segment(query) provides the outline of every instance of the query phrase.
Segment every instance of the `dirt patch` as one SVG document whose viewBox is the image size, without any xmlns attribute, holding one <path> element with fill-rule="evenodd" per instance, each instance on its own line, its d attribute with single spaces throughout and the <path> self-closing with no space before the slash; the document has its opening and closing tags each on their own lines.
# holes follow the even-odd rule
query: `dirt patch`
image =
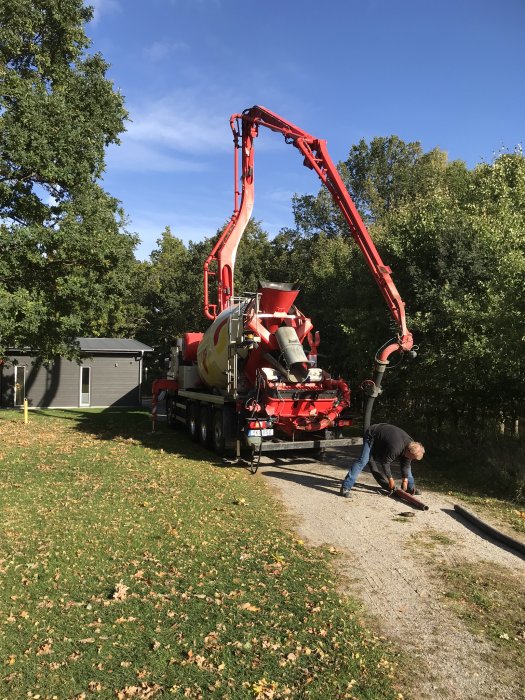
<svg viewBox="0 0 525 700">
<path fill-rule="evenodd" d="M 407 504 L 390 498 L 381 491 L 369 473 L 362 472 L 353 490 L 353 498 L 349 500 L 339 497 L 339 487 L 354 454 L 355 450 L 346 453 L 329 451 L 324 462 L 301 457 L 263 458 L 258 474 L 272 484 L 296 521 L 299 534 L 314 544 L 334 547 L 343 555 L 338 559 L 343 590 L 359 598 L 367 614 L 374 619 L 380 631 L 403 649 L 411 660 L 411 668 L 407 670 L 414 700 L 458 699 L 463 700 L 520 700 L 524 698 L 523 678 L 519 679 L 520 672 L 505 674 L 493 664 L 494 649 L 489 642 L 471 634 L 446 603 L 431 565 L 426 565 L 417 550 L 418 546 L 431 547 L 436 561 L 452 566 L 466 563 L 491 562 L 504 567 L 525 582 L 524 558 L 481 534 L 455 513 L 453 500 L 434 492 L 425 492 L 421 498 L 429 507 L 428 511 L 413 510 Z M 406 517 L 409 512 L 415 513 L 415 517 Z"/>
</svg>

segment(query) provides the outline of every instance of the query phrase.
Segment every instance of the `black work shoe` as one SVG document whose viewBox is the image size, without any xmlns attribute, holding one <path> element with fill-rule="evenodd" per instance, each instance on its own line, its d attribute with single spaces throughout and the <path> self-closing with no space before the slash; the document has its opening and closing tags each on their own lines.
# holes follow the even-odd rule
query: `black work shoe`
<svg viewBox="0 0 525 700">
<path fill-rule="evenodd" d="M 340 491 L 340 495 L 345 498 L 349 499 L 352 498 L 351 492 L 350 489 L 347 489 L 342 486 L 341 485 Z"/>
<path fill-rule="evenodd" d="M 420 490 L 415 488 L 407 491 L 411 495 L 415 495 L 417 496 L 422 495 Z"/>
</svg>

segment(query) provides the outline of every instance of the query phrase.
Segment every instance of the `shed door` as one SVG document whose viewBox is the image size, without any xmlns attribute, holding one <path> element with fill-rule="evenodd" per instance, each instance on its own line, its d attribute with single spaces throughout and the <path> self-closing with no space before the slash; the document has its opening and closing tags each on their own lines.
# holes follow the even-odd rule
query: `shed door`
<svg viewBox="0 0 525 700">
<path fill-rule="evenodd" d="M 25 376 L 26 366 L 19 366 L 15 365 L 14 370 L 14 384 L 15 388 L 14 395 L 14 405 L 19 406 L 23 405 L 25 397 Z"/>
<path fill-rule="evenodd" d="M 90 406 L 90 397 L 91 375 L 91 367 L 80 367 L 80 406 Z"/>
</svg>

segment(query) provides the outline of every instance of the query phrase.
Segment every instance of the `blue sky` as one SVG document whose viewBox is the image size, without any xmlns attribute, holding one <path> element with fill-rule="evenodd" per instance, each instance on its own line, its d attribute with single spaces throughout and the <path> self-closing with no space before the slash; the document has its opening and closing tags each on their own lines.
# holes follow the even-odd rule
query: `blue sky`
<svg viewBox="0 0 525 700">
<path fill-rule="evenodd" d="M 124 95 L 131 120 L 119 146 L 109 148 L 103 187 L 121 201 L 129 219 L 129 229 L 140 234 L 137 258 L 147 259 L 166 225 L 185 242 L 213 235 L 230 216 L 233 208 L 233 150 L 229 116 L 255 104 L 263 105 L 317 137 L 326 139 L 333 161 L 343 160 L 356 141 L 395 134 L 407 141 L 420 141 L 426 151 L 436 146 L 471 166 L 491 159 L 503 149 L 512 150 L 525 140 L 525 0 L 442 0 L 436 3 L 419 0 L 296 0 L 251 3 L 220 0 L 88 0 L 95 9 L 95 18 L 86 28 L 94 48 L 111 64 L 108 76 Z M 294 193 L 317 192 L 321 183 L 304 167 L 297 151 L 276 134 L 262 129 L 256 143 L 254 216 L 272 236 L 293 222 L 291 198 Z"/>
</svg>

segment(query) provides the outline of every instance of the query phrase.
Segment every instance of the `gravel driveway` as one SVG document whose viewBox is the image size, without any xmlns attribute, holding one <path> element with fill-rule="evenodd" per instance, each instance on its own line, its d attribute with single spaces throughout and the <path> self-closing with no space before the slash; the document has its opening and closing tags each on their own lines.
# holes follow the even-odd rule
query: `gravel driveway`
<svg viewBox="0 0 525 700">
<path fill-rule="evenodd" d="M 414 700 L 450 698 L 461 700 L 516 700 L 524 698 L 516 676 L 504 679 L 491 668 L 492 646 L 469 633 L 462 623 L 445 605 L 435 577 L 431 577 L 415 548 L 407 543 L 416 535 L 428 533 L 430 528 L 449 542 L 435 548 L 435 557 L 449 564 L 488 561 L 507 567 L 514 575 L 522 577 L 525 587 L 525 565 L 524 558 L 481 534 L 455 513 L 453 500 L 434 492 L 425 492 L 421 498 L 429 507 L 428 511 L 413 510 L 409 505 L 385 496 L 367 470 L 362 472 L 353 490 L 353 499 L 347 500 L 338 495 L 339 487 L 353 456 L 359 454 L 359 448 L 350 448 L 346 452 L 329 450 L 323 462 L 301 456 L 262 458 L 257 477 L 265 479 L 274 489 L 294 519 L 298 535 L 315 545 L 328 545 L 337 549 L 341 556 L 336 559 L 341 575 L 341 589 L 362 601 L 365 612 L 373 618 L 380 631 L 406 651 L 413 660 Z M 414 517 L 402 516 L 408 512 L 416 513 Z"/>
</svg>

